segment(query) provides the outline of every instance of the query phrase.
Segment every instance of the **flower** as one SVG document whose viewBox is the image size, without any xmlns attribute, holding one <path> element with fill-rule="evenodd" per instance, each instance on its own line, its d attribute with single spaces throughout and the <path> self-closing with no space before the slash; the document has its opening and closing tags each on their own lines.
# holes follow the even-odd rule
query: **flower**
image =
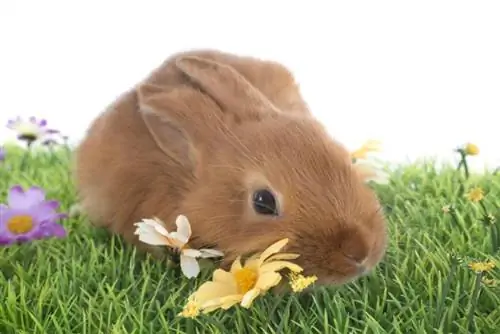
<svg viewBox="0 0 500 334">
<path fill-rule="evenodd" d="M 466 154 L 472 156 L 478 155 L 480 151 L 478 146 L 472 143 L 467 143 L 466 145 L 465 143 L 463 150 L 465 153 Z"/>
<path fill-rule="evenodd" d="M 375 140 L 368 140 L 368 141 L 364 143 L 361 147 L 351 152 L 351 157 L 353 160 L 362 159 L 366 159 L 369 153 L 371 152 L 380 151 L 380 142 Z"/>
<path fill-rule="evenodd" d="M 491 261 L 487 261 L 489 262 L 470 262 L 468 266 L 469 266 L 469 268 L 477 273 L 488 272 L 494 269 L 495 268 L 495 264 Z"/>
<path fill-rule="evenodd" d="M 483 277 L 482 280 L 483 284 L 487 285 L 488 286 L 494 287 L 498 286 L 499 282 L 498 280 L 494 279 L 487 278 Z"/>
<path fill-rule="evenodd" d="M 193 249 L 188 246 L 188 242 L 191 236 L 191 229 L 189 221 L 185 215 L 179 215 L 176 220 L 177 232 L 168 232 L 164 226 L 162 221 L 155 217 L 152 219 L 144 219 L 140 222 L 134 224 L 137 228 L 134 234 L 139 236 L 139 240 L 150 245 L 161 245 L 168 246 L 180 253 L 180 261 L 181 269 L 184 275 L 189 278 L 194 278 L 199 274 L 200 269 L 197 258 L 210 258 L 223 256 L 223 253 L 217 250 L 207 249 Z"/>
<path fill-rule="evenodd" d="M 1 145 L 0 147 L 0 162 L 1 162 L 5 160 L 6 151 Z"/>
<path fill-rule="evenodd" d="M 452 209 L 451 205 L 446 205 L 442 207 L 443 214 L 444 213 L 450 213 L 450 212 Z"/>
<path fill-rule="evenodd" d="M 291 273 L 289 277 L 290 281 L 290 285 L 293 291 L 295 292 L 299 292 L 305 289 L 319 279 L 315 275 L 309 276 L 306 277 L 301 274 L 297 273 Z"/>
<path fill-rule="evenodd" d="M 262 295 L 281 281 L 282 276 L 277 272 L 286 268 L 293 272 L 302 272 L 301 267 L 287 260 L 295 259 L 300 255 L 291 253 L 281 253 L 277 254 L 289 241 L 285 238 L 275 243 L 270 246 L 260 254 L 255 255 L 246 260 L 243 266 L 239 255 L 233 263 L 229 272 L 219 268 L 214 271 L 212 281 L 205 282 L 190 296 L 189 301 L 185 308 L 195 305 L 200 312 L 204 313 L 208 313 L 220 308 L 226 310 L 238 303 L 245 308 L 249 308 L 256 297 Z"/>
<path fill-rule="evenodd" d="M 9 120 L 7 124 L 8 128 L 17 132 L 17 138 L 26 142 L 31 143 L 37 140 L 46 135 L 58 133 L 57 130 L 47 128 L 47 121 L 44 119 L 39 120 L 33 116 L 28 119 L 28 121 L 23 120 L 19 115 L 17 118 Z"/>
<path fill-rule="evenodd" d="M 484 199 L 484 192 L 482 188 L 478 187 L 476 187 L 474 188 L 468 192 L 467 197 L 470 201 L 474 202 L 478 202 Z"/>
<path fill-rule="evenodd" d="M 373 181 L 373 182 L 381 184 L 387 184 L 389 181 L 389 175 L 371 161 L 362 159 L 358 159 L 353 163 L 354 167 L 364 180 L 367 182 Z"/>
<path fill-rule="evenodd" d="M 7 245 L 18 242 L 19 243 L 51 237 L 64 237 L 66 233 L 65 229 L 56 222 L 59 220 L 66 217 L 66 214 L 56 212 L 59 206 L 59 202 L 54 200 L 46 201 L 44 192 L 41 188 L 33 186 L 25 191 L 21 186 L 17 185 L 10 188 L 8 194 L 7 205 L 0 204 L 0 245 Z"/>
</svg>

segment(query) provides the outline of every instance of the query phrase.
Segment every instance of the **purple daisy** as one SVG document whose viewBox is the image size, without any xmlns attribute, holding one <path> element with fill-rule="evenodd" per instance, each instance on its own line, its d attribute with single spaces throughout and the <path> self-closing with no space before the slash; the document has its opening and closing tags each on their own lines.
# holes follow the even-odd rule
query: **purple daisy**
<svg viewBox="0 0 500 334">
<path fill-rule="evenodd" d="M 16 132 L 17 132 L 17 138 L 26 142 L 31 143 L 46 135 L 58 133 L 59 131 L 53 129 L 47 128 L 47 121 L 44 119 L 38 119 L 32 116 L 27 121 L 18 116 L 17 118 L 9 120 L 7 124 L 8 128 Z"/>
<path fill-rule="evenodd" d="M 40 187 L 31 187 L 25 191 L 21 186 L 17 185 L 10 188 L 7 201 L 7 205 L 0 204 L 0 245 L 7 245 L 15 243 L 20 243 L 52 237 L 57 237 L 61 238 L 66 236 L 66 230 L 56 221 L 68 217 L 63 213 L 58 213 L 59 201 L 45 199 L 45 193 Z"/>
<path fill-rule="evenodd" d="M 5 160 L 6 151 L 1 145 L 0 147 L 0 162 L 1 162 Z"/>
</svg>

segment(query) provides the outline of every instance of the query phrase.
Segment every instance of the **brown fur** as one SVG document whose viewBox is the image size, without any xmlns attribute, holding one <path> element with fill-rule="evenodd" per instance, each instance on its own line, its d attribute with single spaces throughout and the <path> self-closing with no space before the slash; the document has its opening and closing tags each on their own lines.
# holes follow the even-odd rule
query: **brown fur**
<svg viewBox="0 0 500 334">
<path fill-rule="evenodd" d="M 272 243 L 284 237 L 291 239 L 286 250 L 302 254 L 297 262 L 304 267 L 306 274 L 317 274 L 320 284 L 342 284 L 360 275 L 360 263 L 369 271 L 380 261 L 385 252 L 387 237 L 384 217 L 375 195 L 353 169 L 348 151 L 340 144 L 330 138 L 321 124 L 311 115 L 290 72 L 277 63 L 210 50 L 176 53 L 133 90 L 127 92 L 95 120 L 77 151 L 75 173 L 82 204 L 93 222 L 123 236 L 127 241 L 154 253 L 158 249 L 140 244 L 133 232 L 133 223 L 152 216 L 161 218 L 170 230 L 175 229 L 175 216 L 183 213 L 190 219 L 193 232 L 191 247 L 215 246 L 226 254 L 223 267 L 238 255 L 261 251 Z M 281 214 L 276 217 L 257 215 L 252 208 L 250 198 L 252 190 L 266 186 L 276 192 Z"/>
</svg>

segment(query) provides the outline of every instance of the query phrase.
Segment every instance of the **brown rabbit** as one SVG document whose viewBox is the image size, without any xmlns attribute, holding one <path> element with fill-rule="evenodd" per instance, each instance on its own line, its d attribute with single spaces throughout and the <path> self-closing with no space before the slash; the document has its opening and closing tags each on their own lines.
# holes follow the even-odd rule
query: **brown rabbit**
<svg viewBox="0 0 500 334">
<path fill-rule="evenodd" d="M 289 71 L 279 64 L 215 51 L 191 51 L 174 55 L 134 89 L 123 95 L 94 122 L 76 153 L 76 179 L 83 206 L 94 224 L 107 227 L 133 244 L 153 252 L 155 248 L 140 244 L 133 232 L 135 222 L 154 216 L 161 218 L 170 230 L 175 229 L 175 219 L 178 214 L 187 215 L 192 227 L 191 247 L 215 247 L 225 253 L 223 267 L 238 255 L 261 251 L 281 238 L 290 238 L 285 250 L 302 254 L 296 261 L 304 268 L 305 274 L 316 274 L 320 284 L 341 284 L 369 271 L 380 261 L 385 252 L 387 240 L 385 220 L 376 196 L 352 166 L 349 152 L 341 145 L 330 138 L 324 128 L 309 112 Z"/>
</svg>

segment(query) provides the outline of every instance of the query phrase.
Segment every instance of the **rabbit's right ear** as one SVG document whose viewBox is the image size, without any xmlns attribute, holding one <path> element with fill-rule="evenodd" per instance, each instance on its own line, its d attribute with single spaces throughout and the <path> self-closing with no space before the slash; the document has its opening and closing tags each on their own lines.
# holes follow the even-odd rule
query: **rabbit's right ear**
<svg viewBox="0 0 500 334">
<path fill-rule="evenodd" d="M 147 83 L 141 85 L 136 89 L 140 111 L 143 119 L 151 135 L 159 147 L 168 155 L 184 166 L 199 166 L 201 148 L 213 139 L 217 131 L 216 127 L 218 115 L 217 106 L 212 100 L 189 87 L 183 86 L 167 88 Z"/>
</svg>

